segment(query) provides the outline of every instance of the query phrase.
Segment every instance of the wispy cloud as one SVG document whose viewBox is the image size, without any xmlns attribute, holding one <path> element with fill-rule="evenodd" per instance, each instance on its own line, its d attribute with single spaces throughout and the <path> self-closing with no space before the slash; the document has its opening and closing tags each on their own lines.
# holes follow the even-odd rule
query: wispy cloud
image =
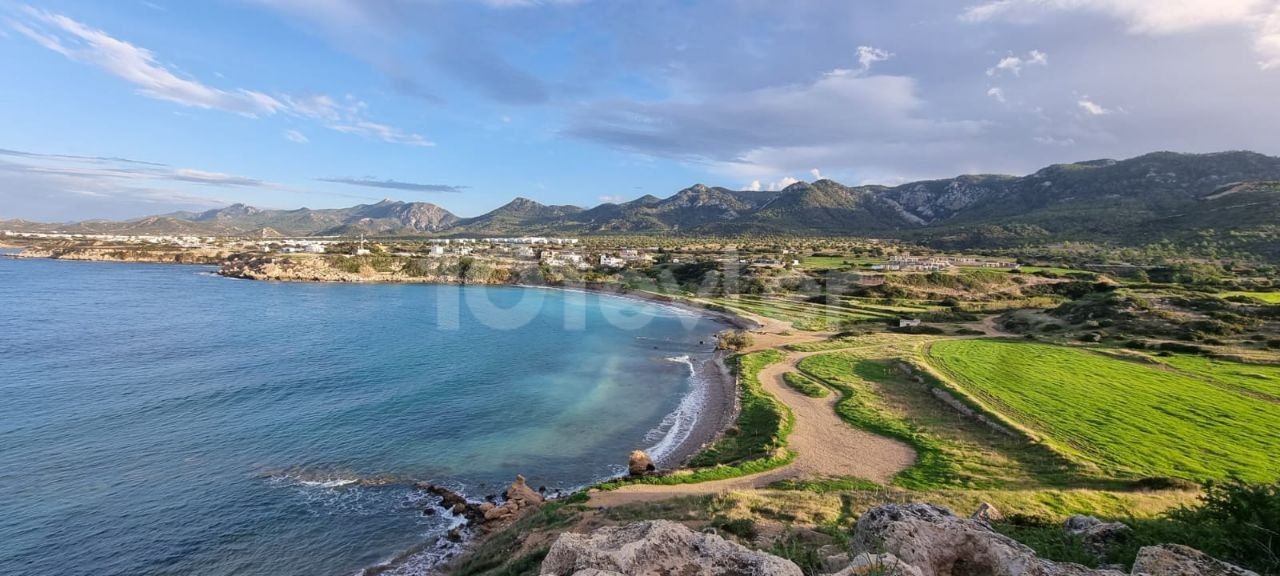
<svg viewBox="0 0 1280 576">
<path fill-rule="evenodd" d="M 1015 76 L 1019 76 L 1024 68 L 1034 66 L 1048 66 L 1048 55 L 1038 50 L 1031 50 L 1025 56 L 1010 55 L 1000 59 L 993 67 L 988 68 L 986 72 L 987 76 L 995 77 L 1004 73 L 1010 73 Z"/>
<path fill-rule="evenodd" d="M 290 129 L 284 132 L 284 137 L 289 141 L 301 144 L 309 143 L 309 139 L 301 131 Z"/>
<path fill-rule="evenodd" d="M 1078 99 L 1077 106 L 1087 114 L 1093 116 L 1099 116 L 1113 114 L 1120 110 L 1107 108 L 1095 102 L 1087 96 Z"/>
<path fill-rule="evenodd" d="M 228 112 L 252 118 L 286 114 L 313 119 L 334 130 L 390 143 L 429 147 L 434 144 L 421 135 L 370 120 L 364 116 L 365 104 L 351 98 L 341 104 L 326 95 L 296 96 L 282 94 L 272 95 L 262 91 L 241 88 L 227 89 L 212 86 L 161 63 L 152 51 L 117 38 L 63 15 L 24 5 L 8 23 L 11 28 L 46 48 L 75 61 L 95 66 L 133 84 L 140 95 L 189 107 Z"/>
<path fill-rule="evenodd" d="M 999 20 L 1018 22 L 1034 21 L 1054 12 L 1080 12 L 1093 13 L 1122 21 L 1127 25 L 1129 33 L 1147 35 L 1170 35 L 1196 31 L 1211 27 L 1224 26 L 1243 27 L 1252 33 L 1255 52 L 1260 56 L 1259 66 L 1264 69 L 1280 67 L 1280 5 L 1273 0 L 1040 0 L 989 0 L 968 7 L 962 14 L 961 19 L 972 22 Z"/>
<path fill-rule="evenodd" d="M 358 178 L 336 178 L 319 178 L 318 181 L 366 187 L 420 192 L 443 193 L 455 193 L 462 192 L 468 186 L 438 184 L 429 184 L 399 181 L 390 179 L 377 179 L 368 177 Z"/>
</svg>

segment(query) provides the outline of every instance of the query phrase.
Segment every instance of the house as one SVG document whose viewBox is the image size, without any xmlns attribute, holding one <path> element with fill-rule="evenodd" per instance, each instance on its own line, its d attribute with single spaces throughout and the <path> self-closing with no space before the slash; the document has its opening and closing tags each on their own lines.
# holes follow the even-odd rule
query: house
<svg viewBox="0 0 1280 576">
<path fill-rule="evenodd" d="M 898 319 L 898 327 L 902 328 L 907 327 L 916 327 L 921 325 L 922 321 L 920 319 L 903 317 Z"/>
<path fill-rule="evenodd" d="M 317 243 L 311 243 L 313 244 L 308 244 L 303 248 L 306 253 L 320 254 L 325 253 L 326 249 L 325 245 Z"/>
<path fill-rule="evenodd" d="M 445 251 L 444 247 L 439 245 L 433 245 L 428 249 L 428 254 L 432 256 L 440 256 L 444 255 Z"/>
<path fill-rule="evenodd" d="M 622 258 L 613 257 L 606 254 L 601 254 L 599 257 L 599 264 L 604 267 L 619 268 L 626 266 L 626 260 Z"/>
</svg>

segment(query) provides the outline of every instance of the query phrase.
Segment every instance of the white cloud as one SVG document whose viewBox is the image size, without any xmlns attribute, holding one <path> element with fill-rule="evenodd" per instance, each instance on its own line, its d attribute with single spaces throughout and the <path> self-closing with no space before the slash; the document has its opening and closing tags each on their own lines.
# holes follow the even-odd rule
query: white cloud
<svg viewBox="0 0 1280 576">
<path fill-rule="evenodd" d="M 386 142 L 424 147 L 431 147 L 437 145 L 417 134 L 403 132 L 391 126 L 370 121 L 358 119 L 347 123 L 339 123 L 328 125 L 332 129 L 344 133 L 361 135 L 382 140 Z"/>
<path fill-rule="evenodd" d="M 1126 24 L 1130 33 L 1148 35 L 1169 35 L 1190 32 L 1212 27 L 1231 26 L 1247 28 L 1253 35 L 1254 47 L 1260 58 L 1259 65 L 1264 69 L 1280 67 L 1280 6 L 1273 0 L 990 0 L 969 7 L 963 12 L 961 18 L 972 23 L 993 20 L 1006 20 L 1016 22 L 1034 21 L 1054 12 L 1086 12 L 1116 19 Z"/>
<path fill-rule="evenodd" d="M 1010 55 L 1005 57 L 998 61 L 996 65 L 987 69 L 986 74 L 993 77 L 1006 72 L 1018 76 L 1025 67 L 1036 66 L 1048 66 L 1048 55 L 1038 50 L 1032 50 L 1024 57 Z"/>
<path fill-rule="evenodd" d="M 865 45 L 857 47 L 857 58 L 862 71 L 868 71 L 874 63 L 884 61 L 891 58 L 893 54 L 885 50 Z"/>
<path fill-rule="evenodd" d="M 599 202 L 606 203 L 621 204 L 626 200 L 620 195 L 602 195 L 598 197 Z"/>
<path fill-rule="evenodd" d="M 824 178 L 818 168 L 814 168 L 810 170 L 810 174 L 812 175 L 815 180 L 820 180 Z"/>
<path fill-rule="evenodd" d="M 757 179 L 750 182 L 744 189 L 747 191 L 762 191 L 762 185 L 760 180 Z"/>
<path fill-rule="evenodd" d="M 1001 103 L 1006 103 L 1007 99 L 1002 88 L 998 87 L 993 87 L 988 90 L 986 94 L 990 97 Z"/>
<path fill-rule="evenodd" d="M 295 96 L 287 95 L 270 95 L 257 90 L 216 88 L 177 72 L 158 61 L 154 53 L 147 49 L 116 38 L 68 17 L 25 5 L 19 11 L 25 21 L 8 20 L 9 26 L 44 47 L 75 61 L 96 66 L 136 86 L 137 92 L 143 96 L 195 108 L 224 111 L 254 118 L 284 113 L 314 119 L 337 131 L 361 135 L 391 143 L 425 146 L 434 145 L 422 136 L 368 120 L 364 116 L 365 104 L 351 98 L 341 104 L 328 95 Z"/>
<path fill-rule="evenodd" d="M 285 138 L 293 142 L 301 144 L 309 143 L 309 139 L 304 134 L 297 130 L 289 129 L 284 132 Z"/>
<path fill-rule="evenodd" d="M 768 185 L 770 190 L 781 190 L 793 184 L 800 182 L 799 179 L 790 176 L 786 176 Z"/>
<path fill-rule="evenodd" d="M 11 27 L 30 38 L 42 46 L 77 61 L 93 65 L 136 85 L 139 93 L 145 96 L 193 107 L 222 110 L 248 116 L 271 115 L 282 109 L 284 104 L 271 96 L 252 90 L 226 90 L 210 87 L 196 80 L 179 76 L 156 60 L 153 53 L 148 50 L 110 36 L 103 32 L 61 15 L 25 6 L 22 12 L 29 16 L 29 23 L 10 22 Z"/>
<path fill-rule="evenodd" d="M 1080 108 L 1086 113 L 1093 116 L 1109 115 L 1114 113 L 1118 110 L 1109 109 L 1102 106 L 1091 100 L 1089 97 L 1086 96 L 1079 99 L 1077 103 Z"/>
</svg>

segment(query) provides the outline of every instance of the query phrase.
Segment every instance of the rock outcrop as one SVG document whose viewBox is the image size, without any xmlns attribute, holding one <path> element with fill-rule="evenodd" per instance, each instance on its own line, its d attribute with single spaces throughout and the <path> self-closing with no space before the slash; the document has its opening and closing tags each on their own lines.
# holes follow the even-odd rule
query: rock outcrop
<svg viewBox="0 0 1280 576">
<path fill-rule="evenodd" d="M 766 553 L 754 551 L 715 535 L 695 532 L 680 524 L 668 521 L 648 521 L 617 527 L 603 527 L 589 534 L 564 533 L 555 541 L 543 562 L 540 574 L 555 576 L 584 576 L 606 574 L 623 574 L 631 576 L 703 575 L 708 576 L 802 576 L 802 570 L 792 562 Z"/>
<path fill-rule="evenodd" d="M 1113 545 L 1126 541 L 1130 536 L 1132 532 L 1129 526 L 1118 522 L 1104 522 L 1092 516 L 1080 515 L 1073 515 L 1064 524 L 1064 528 L 1067 532 L 1079 536 L 1096 553 L 1101 554 Z"/>
<path fill-rule="evenodd" d="M 505 499 L 499 505 L 492 502 L 475 503 L 467 501 L 464 496 L 446 487 L 425 483 L 419 484 L 420 488 L 439 497 L 439 506 L 452 514 L 466 519 L 470 527 L 477 528 L 483 532 L 490 532 L 514 521 L 526 512 L 543 504 L 545 500 L 539 493 L 528 486 L 524 477 L 517 474 L 516 479 L 504 494 Z"/>
<path fill-rule="evenodd" d="M 654 473 L 657 467 L 647 453 L 641 450 L 636 450 L 631 452 L 629 459 L 628 468 L 630 476 L 639 477 Z"/>
<path fill-rule="evenodd" d="M 1214 559 L 1190 547 L 1173 544 L 1165 544 L 1156 546 L 1148 546 L 1139 550 L 1132 571 L 1133 575 L 1154 576 L 1258 576 L 1257 573 Z"/>
<path fill-rule="evenodd" d="M 1032 549 L 994 531 L 985 520 L 959 518 L 943 507 L 928 504 L 882 505 L 863 514 L 855 525 L 854 549 L 868 553 L 880 553 L 881 563 L 887 556 L 914 568 L 920 576 L 950 576 L 962 574 L 979 574 L 993 576 L 1122 576 L 1122 572 L 1110 569 L 1092 569 L 1076 564 L 1058 563 L 1038 558 Z M 1219 561 L 1191 548 L 1167 544 L 1141 548 L 1130 574 L 1134 576 L 1258 576 L 1253 572 Z M 1087 542 L 1105 545 L 1129 536 L 1129 527 L 1118 523 L 1104 523 L 1093 517 L 1077 516 L 1067 521 L 1063 529 L 1084 535 Z M 904 575 L 917 573 L 900 571 Z"/>
<path fill-rule="evenodd" d="M 1060 564 L 1038 558 L 1032 549 L 993 531 L 985 522 L 957 517 L 946 508 L 929 504 L 882 505 L 863 514 L 856 524 L 854 535 L 855 549 L 868 552 L 886 552 L 919 570 L 921 576 L 949 576 L 953 574 L 982 574 L 994 576 L 1063 576 L 1118 575 L 1122 573 L 1111 571 L 1096 571 L 1076 564 Z"/>
<path fill-rule="evenodd" d="M 959 518 L 946 508 L 928 504 L 882 505 L 863 514 L 855 526 L 851 561 L 846 553 L 828 554 L 824 570 L 833 576 L 1125 576 L 1125 572 L 1110 568 L 1093 569 L 1077 564 L 1055 562 L 1039 558 L 1032 549 L 994 531 L 988 523 L 1000 513 L 986 503 L 970 518 Z M 800 576 L 802 570 L 789 560 L 746 548 L 709 533 L 697 533 L 680 524 L 668 521 L 652 521 L 600 528 L 588 534 L 564 533 L 556 540 L 544 560 L 540 574 L 547 576 L 604 576 L 763 575 Z M 1129 576 L 1259 576 L 1253 572 L 1222 562 L 1186 546 L 1168 544 L 1141 548 Z M 1128 534 L 1128 526 L 1105 523 L 1091 517 L 1081 516 L 1070 519 L 1064 529 L 1081 534 Z"/>
</svg>

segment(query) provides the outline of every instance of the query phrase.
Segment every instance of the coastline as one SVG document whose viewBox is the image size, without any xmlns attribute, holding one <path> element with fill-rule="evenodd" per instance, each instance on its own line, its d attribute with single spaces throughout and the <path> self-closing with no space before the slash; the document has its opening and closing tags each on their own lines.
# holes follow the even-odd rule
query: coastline
<svg viewBox="0 0 1280 576">
<path fill-rule="evenodd" d="M 689 434 L 660 459 L 659 464 L 668 469 L 679 469 L 706 446 L 720 438 L 736 419 L 738 408 L 738 382 L 724 362 L 729 353 L 715 350 L 710 358 L 693 363 L 690 379 L 704 386 L 703 390 L 691 390 L 689 394 L 701 393 L 702 401 L 694 416 Z M 650 303 L 692 314 L 723 325 L 726 329 L 755 330 L 761 327 L 759 323 L 731 312 L 712 309 L 681 297 L 637 290 L 627 290 L 617 286 L 584 284 L 576 285 L 541 285 L 516 283 L 486 284 L 471 284 L 444 280 L 437 278 L 360 279 L 360 283 L 381 284 L 419 284 L 501 286 L 587 292 Z M 27 249 L 23 253 L 2 255 L 16 259 L 47 259 L 130 263 L 143 262 L 166 264 L 205 264 L 176 258 L 158 258 L 143 260 L 96 253 L 90 258 L 80 254 L 55 254 Z M 349 279 L 311 278 L 274 278 L 243 274 L 243 268 L 229 274 L 225 264 L 216 274 L 226 278 L 266 281 L 306 283 L 350 283 Z"/>
<path fill-rule="evenodd" d="M 689 460 L 721 437 L 737 418 L 739 406 L 738 381 L 724 361 L 730 356 L 725 350 L 715 350 L 708 358 L 692 363 L 691 379 L 702 386 L 702 390 L 691 390 L 689 394 L 702 393 L 702 400 L 688 435 L 659 460 L 662 467 L 673 470 L 684 468 Z M 758 323 L 733 313 L 714 310 L 671 296 L 640 291 L 620 290 L 605 286 L 548 286 L 513 284 L 514 287 L 586 292 L 649 303 L 696 315 L 721 325 L 726 329 L 753 330 L 761 327 Z"/>
</svg>

